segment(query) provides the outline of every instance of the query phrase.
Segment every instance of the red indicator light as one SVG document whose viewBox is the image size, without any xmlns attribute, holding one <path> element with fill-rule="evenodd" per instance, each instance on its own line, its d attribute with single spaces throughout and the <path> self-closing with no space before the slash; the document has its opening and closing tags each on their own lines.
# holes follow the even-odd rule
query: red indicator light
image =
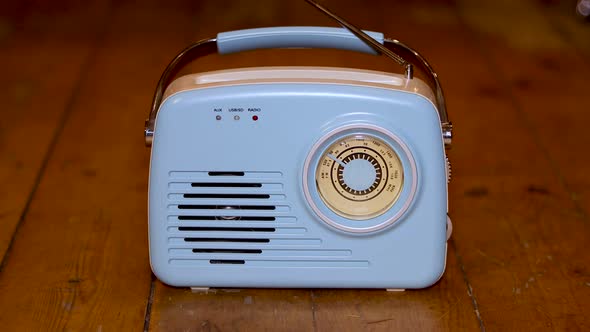
<svg viewBox="0 0 590 332">
<path fill-rule="evenodd" d="M 258 116 L 257 115 L 253 115 L 255 116 L 252 116 L 253 121 L 257 121 L 258 120 Z"/>
</svg>

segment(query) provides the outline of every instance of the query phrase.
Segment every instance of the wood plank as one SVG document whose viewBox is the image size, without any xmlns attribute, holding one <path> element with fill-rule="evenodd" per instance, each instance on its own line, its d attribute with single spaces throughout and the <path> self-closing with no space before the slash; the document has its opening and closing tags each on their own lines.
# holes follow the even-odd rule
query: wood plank
<svg viewBox="0 0 590 332">
<path fill-rule="evenodd" d="M 533 2 L 523 1 L 518 4 L 517 12 L 527 11 L 533 19 L 527 20 L 526 29 L 510 39 L 505 38 L 508 32 L 498 29 L 496 34 L 485 35 L 482 44 L 489 56 L 489 60 L 498 70 L 505 85 L 510 86 L 512 90 L 511 96 L 522 117 L 529 125 L 535 139 L 542 148 L 552 166 L 552 170 L 560 179 L 574 201 L 578 212 L 586 215 L 587 221 L 590 211 L 590 179 L 587 175 L 589 156 L 581 151 L 587 150 L 586 143 L 590 141 L 590 134 L 585 123 L 590 119 L 588 103 L 590 64 L 583 51 L 577 49 L 578 43 L 567 40 L 555 21 L 557 17 L 550 16 L 544 8 L 540 8 Z M 489 4 L 487 16 L 497 17 L 507 9 L 505 4 Z M 478 13 L 468 9 L 471 14 L 466 16 L 470 22 L 478 20 Z M 590 37 L 589 30 L 578 28 L 574 31 L 580 31 L 576 36 Z M 519 18 L 515 17 L 505 21 L 507 25 L 514 25 Z M 514 44 L 523 38 L 530 41 L 518 47 Z M 511 61 L 504 61 L 508 53 Z M 590 44 L 586 38 L 585 48 Z M 531 33 L 537 37 L 531 38 Z"/>
<path fill-rule="evenodd" d="M 575 159 L 576 151 L 584 151 L 588 133 L 580 124 L 588 121 L 574 106 L 582 98 L 581 89 L 589 74 L 583 70 L 566 72 L 551 67 L 566 68 L 568 64 L 580 64 L 577 55 L 554 34 L 535 6 L 520 3 L 490 1 L 482 3 L 459 2 L 460 17 L 449 17 L 448 22 L 457 28 L 456 35 L 471 45 L 479 45 L 448 53 L 456 57 L 458 63 L 468 63 L 467 68 L 456 68 L 466 82 L 473 82 L 468 103 L 459 117 L 468 127 L 458 130 L 460 137 L 452 154 L 457 160 L 452 194 L 454 198 L 455 241 L 474 291 L 485 327 L 498 330 L 539 329 L 588 329 L 589 287 L 587 266 L 590 256 L 585 247 L 590 237 L 590 228 L 581 203 L 571 199 L 572 186 L 586 184 L 589 178 L 580 172 L 584 159 Z M 555 126 L 566 129 L 567 135 L 544 135 L 554 132 Z M 563 86 L 556 82 L 568 81 Z"/>
<path fill-rule="evenodd" d="M 170 57 L 170 49 L 178 49 L 186 43 L 192 23 L 192 1 L 178 4 L 143 2 L 140 7 L 135 3 L 118 3 L 112 16 L 104 21 L 109 28 L 79 89 L 68 118 L 14 242 L 0 275 L 0 323 L 5 330 L 89 330 L 120 331 L 135 330 L 143 326 L 151 281 L 147 252 L 146 202 L 148 150 L 144 148 L 141 133 L 155 83 L 161 70 Z M 62 49 L 65 61 L 69 61 L 69 40 L 57 38 L 46 43 Z M 66 4 L 62 10 L 66 12 L 71 4 Z M 73 29 L 64 25 L 61 29 Z"/>
<path fill-rule="evenodd" d="M 425 2 L 417 6 L 406 6 L 398 9 L 409 15 L 391 20 L 400 39 L 422 51 L 439 72 L 445 88 L 449 109 L 456 128 L 456 136 L 450 159 L 454 162 L 450 206 L 455 228 L 453 239 L 465 270 L 483 327 L 496 330 L 541 329 L 587 329 L 587 302 L 589 287 L 585 264 L 590 258 L 584 247 L 590 235 L 587 221 L 579 212 L 580 205 L 570 199 L 570 192 L 560 179 L 561 174 L 569 175 L 571 170 L 556 172 L 543 144 L 538 140 L 529 121 L 523 117 L 520 106 L 530 104 L 531 95 L 515 101 L 513 88 L 501 76 L 506 72 L 522 74 L 527 61 L 534 62 L 541 55 L 534 53 L 515 57 L 505 43 L 493 43 L 483 37 L 488 33 L 497 33 L 501 27 L 504 38 L 513 38 L 516 22 L 506 22 L 506 16 L 533 26 L 527 28 L 531 38 L 542 38 L 548 28 L 536 26 L 544 21 L 528 9 L 514 9 L 518 5 L 507 1 L 501 10 L 493 11 L 479 4 L 465 3 L 479 10 L 479 14 L 465 20 L 445 4 Z M 565 86 L 556 93 L 549 93 L 549 89 L 535 95 L 535 105 L 546 104 L 545 109 L 554 111 L 557 100 L 572 104 L 582 97 L 572 98 Z M 571 135 L 580 135 L 577 143 L 562 137 L 551 136 L 555 145 L 580 146 L 588 132 L 576 127 Z M 556 120 L 540 113 L 538 108 L 529 112 L 547 120 L 543 132 L 548 132 Z M 473 26 L 487 20 L 497 26 L 479 29 Z M 529 39 L 511 42 L 512 47 L 528 46 Z M 495 62 L 490 62 L 486 54 L 496 54 Z M 572 113 L 570 121 L 584 119 Z M 558 38 L 551 42 L 557 44 L 563 42 Z M 495 65 L 502 62 L 502 71 Z"/>
<path fill-rule="evenodd" d="M 471 330 L 479 329 L 479 325 L 454 249 L 450 246 L 447 271 L 440 282 L 427 290 L 390 293 L 384 291 L 340 290 L 239 290 L 235 293 L 219 291 L 213 294 L 193 294 L 185 289 L 173 288 L 156 281 L 150 328 L 157 330 L 278 330 L 338 330 L 351 331 L 365 329 L 373 330 L 412 329 L 419 327 L 428 330 L 450 330 L 458 326 Z M 230 67 L 272 65 L 319 65 L 366 68 L 381 70 L 400 70 L 388 60 L 376 61 L 372 56 L 333 51 L 290 51 L 260 51 L 206 59 L 192 69 L 202 71 Z M 334 25 L 332 22 L 303 3 L 282 2 L 280 6 L 251 5 L 246 9 L 227 4 L 229 9 L 223 14 L 232 17 L 231 21 L 222 20 L 213 25 L 213 29 L 226 30 L 248 27 L 249 16 L 266 8 L 265 21 L 255 22 L 255 26 L 298 25 Z M 381 2 L 371 11 L 359 10 L 357 0 L 327 4 L 355 23 L 368 29 L 389 31 L 388 19 L 396 19 L 404 13 L 392 14 L 393 6 L 387 2 Z M 200 14 L 208 17 L 206 10 Z M 202 38 L 210 36 L 203 33 Z"/>
<path fill-rule="evenodd" d="M 94 1 L 72 7 L 68 11 L 63 11 L 37 3 L 16 2 L 7 8 L 0 22 L 0 62 L 2 66 L 2 80 L 0 80 L 0 98 L 3 102 L 0 126 L 0 226 L 0 262 L 4 256 L 19 222 L 38 183 L 38 175 L 44 167 L 44 162 L 53 140 L 59 132 L 77 84 L 86 67 L 90 52 L 97 42 L 97 36 L 107 11 L 104 1 Z M 69 29 L 74 25 L 77 29 Z"/>
<path fill-rule="evenodd" d="M 207 293 L 193 293 L 187 288 L 182 289 L 169 287 L 157 282 L 151 316 L 150 330 L 157 331 L 185 330 L 194 331 L 308 331 L 314 330 L 311 295 L 309 290 L 220 289 L 212 290 Z"/>
</svg>

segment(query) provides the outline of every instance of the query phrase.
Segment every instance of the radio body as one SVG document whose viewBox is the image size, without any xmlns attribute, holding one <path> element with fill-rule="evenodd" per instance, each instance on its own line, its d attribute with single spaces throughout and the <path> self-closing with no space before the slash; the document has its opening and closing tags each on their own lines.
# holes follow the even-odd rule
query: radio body
<svg viewBox="0 0 590 332">
<path fill-rule="evenodd" d="M 330 47 L 372 52 L 371 47 L 344 29 L 312 27 L 292 27 L 245 30 L 225 33 L 188 49 L 175 60 L 162 78 L 146 134 L 152 146 L 149 186 L 149 245 L 152 270 L 159 279 L 170 285 L 197 287 L 374 288 L 399 289 L 426 287 L 436 282 L 444 272 L 446 260 L 447 222 L 447 184 L 450 170 L 445 153 L 445 138 L 451 139 L 446 110 L 441 116 L 442 93 L 434 72 L 435 90 L 419 79 L 406 75 L 347 68 L 308 67 L 266 67 L 238 69 L 187 75 L 171 82 L 172 70 L 189 53 L 207 46 L 211 52 L 228 53 L 258 48 L 279 47 Z M 390 41 L 389 46 L 407 54 L 414 52 L 397 41 Z M 387 44 L 380 33 L 368 33 L 380 43 Z"/>
</svg>

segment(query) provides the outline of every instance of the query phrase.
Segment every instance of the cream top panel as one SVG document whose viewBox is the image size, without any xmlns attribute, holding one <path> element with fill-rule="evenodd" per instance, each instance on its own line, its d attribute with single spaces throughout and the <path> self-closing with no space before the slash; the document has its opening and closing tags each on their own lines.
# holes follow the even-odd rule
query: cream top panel
<svg viewBox="0 0 590 332">
<path fill-rule="evenodd" d="M 424 96 L 436 105 L 435 97 L 430 87 L 421 80 L 416 78 L 407 81 L 404 75 L 376 71 L 333 67 L 298 67 L 259 67 L 232 69 L 192 74 L 180 77 L 171 83 L 166 90 L 163 99 L 180 92 L 197 89 L 235 85 L 250 84 L 289 83 L 315 83 L 355 85 L 404 91 Z"/>
</svg>

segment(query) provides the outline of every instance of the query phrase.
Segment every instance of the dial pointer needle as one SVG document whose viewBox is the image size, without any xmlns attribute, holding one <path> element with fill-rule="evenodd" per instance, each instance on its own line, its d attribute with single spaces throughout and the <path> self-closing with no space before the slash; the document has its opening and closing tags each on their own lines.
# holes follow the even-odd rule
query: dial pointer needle
<svg viewBox="0 0 590 332">
<path fill-rule="evenodd" d="M 338 159 L 333 155 L 332 154 L 328 154 L 328 157 L 336 162 L 342 166 L 342 167 L 346 167 L 346 164 L 342 161 Z"/>
</svg>

